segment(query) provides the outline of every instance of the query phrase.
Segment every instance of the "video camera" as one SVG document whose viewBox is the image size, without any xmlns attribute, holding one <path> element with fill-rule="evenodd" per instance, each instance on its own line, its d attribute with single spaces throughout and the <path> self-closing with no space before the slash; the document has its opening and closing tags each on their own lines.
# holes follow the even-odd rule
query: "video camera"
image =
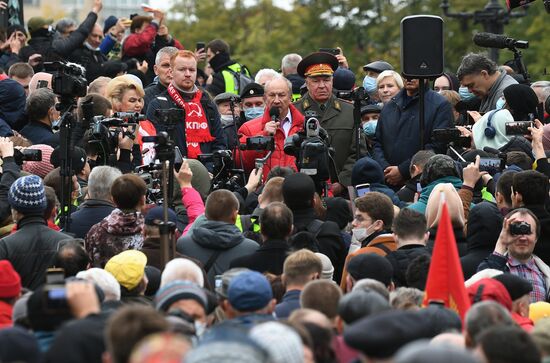
<svg viewBox="0 0 550 363">
<path fill-rule="evenodd" d="M 161 124 L 169 131 L 173 130 L 179 122 L 185 121 L 185 110 L 178 108 L 172 108 L 168 109 L 158 109 L 154 111 L 154 115 L 159 118 Z"/>
<path fill-rule="evenodd" d="M 211 182 L 211 191 L 222 189 L 226 189 L 234 192 L 244 186 L 244 171 L 241 169 L 234 169 L 233 166 L 234 165 L 231 150 L 217 150 L 212 153 L 206 154 L 199 154 L 198 159 L 202 164 L 213 163 L 213 170 L 212 174 L 214 175 Z"/>
<path fill-rule="evenodd" d="M 284 153 L 296 157 L 296 165 L 299 171 L 312 177 L 318 186 L 329 180 L 330 176 L 330 163 L 332 158 L 333 150 L 330 146 L 328 140 L 328 135 L 324 129 L 320 127 L 319 121 L 317 115 L 314 111 L 306 111 L 306 120 L 304 123 L 304 130 L 297 133 L 286 138 L 284 145 Z"/>
<path fill-rule="evenodd" d="M 272 153 L 275 148 L 275 144 L 273 136 L 254 136 L 246 139 L 246 144 L 240 144 L 239 149 L 242 150 L 269 151 L 263 158 L 255 158 L 255 168 L 259 169 L 264 166 L 267 161 L 271 156 Z"/>
<path fill-rule="evenodd" d="M 88 144 L 96 146 L 101 158 L 98 162 L 99 165 L 105 165 L 107 162 L 108 156 L 115 153 L 118 146 L 119 136 L 122 132 L 123 135 L 133 139 L 135 138 L 134 134 L 125 128 L 129 126 L 138 126 L 138 121 L 143 115 L 137 115 L 139 116 L 134 115 L 126 119 L 114 117 L 96 116 L 93 117 L 93 121 L 90 126 L 90 132 Z M 128 122 L 128 120 L 136 120 L 136 122 Z"/>
<path fill-rule="evenodd" d="M 443 129 L 433 129 L 432 136 L 435 141 L 440 143 L 457 147 L 469 148 L 471 145 L 471 138 L 467 136 L 462 136 L 460 130 L 456 128 L 447 128 Z"/>
<path fill-rule="evenodd" d="M 85 77 L 85 69 L 78 64 L 67 62 L 55 61 L 57 62 L 48 62 L 44 63 L 45 71 L 52 74 L 52 88 L 53 92 L 63 98 L 69 98 L 84 97 L 87 92 L 87 81 Z"/>
<path fill-rule="evenodd" d="M 362 87 L 358 87 L 352 90 L 337 90 L 334 95 L 338 98 L 343 99 L 349 101 L 356 101 L 368 103 L 370 99 L 370 97 L 367 91 Z"/>
</svg>

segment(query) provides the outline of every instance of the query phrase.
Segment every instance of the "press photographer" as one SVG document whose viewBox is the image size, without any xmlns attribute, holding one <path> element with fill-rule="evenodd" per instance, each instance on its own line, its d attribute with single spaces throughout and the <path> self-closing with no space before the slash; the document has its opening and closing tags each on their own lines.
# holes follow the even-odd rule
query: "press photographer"
<svg viewBox="0 0 550 363">
<path fill-rule="evenodd" d="M 246 145 L 248 138 L 256 136 L 272 136 L 274 140 L 274 149 L 270 157 L 265 163 L 263 170 L 264 179 L 272 168 L 279 166 L 286 166 L 296 169 L 296 164 L 295 157 L 284 152 L 284 147 L 285 139 L 303 130 L 305 117 L 291 104 L 292 84 L 287 79 L 282 76 L 276 76 L 265 84 L 264 98 L 266 105 L 265 110 L 262 116 L 244 123 L 238 130 L 240 136 L 240 143 Z M 255 163 L 256 159 L 266 157 L 267 151 L 248 150 L 239 152 L 239 155 L 235 159 L 239 164 L 242 156 L 243 168 L 247 173 L 256 167 Z"/>
</svg>

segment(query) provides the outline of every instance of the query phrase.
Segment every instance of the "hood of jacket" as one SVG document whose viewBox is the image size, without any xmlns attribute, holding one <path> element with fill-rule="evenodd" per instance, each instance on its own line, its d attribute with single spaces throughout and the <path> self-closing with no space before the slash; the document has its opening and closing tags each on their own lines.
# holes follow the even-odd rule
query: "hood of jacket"
<svg viewBox="0 0 550 363">
<path fill-rule="evenodd" d="M 115 209 L 112 213 L 105 218 L 106 224 L 106 229 L 108 233 L 116 235 L 132 235 L 137 234 L 142 232 L 144 224 L 144 219 L 143 215 L 139 212 L 135 212 L 125 213 L 119 209 Z"/>
<path fill-rule="evenodd" d="M 467 247 L 468 251 L 479 249 L 487 249 L 492 251 L 498 239 L 501 229 L 503 217 L 497 206 L 492 203 L 486 202 L 482 202 L 473 207 L 469 213 L 467 233 Z"/>
<path fill-rule="evenodd" d="M 193 230 L 192 238 L 196 243 L 205 248 L 214 249 L 229 249 L 241 243 L 245 239 L 236 225 L 224 222 L 214 221 L 210 221 L 208 220 L 199 227 Z"/>
<path fill-rule="evenodd" d="M 209 62 L 213 70 L 217 73 L 219 72 L 230 65 L 231 65 L 237 62 L 230 59 L 230 55 L 224 52 L 220 52 L 213 56 L 212 58 Z"/>
<path fill-rule="evenodd" d="M 427 205 L 428 200 L 431 193 L 435 186 L 442 183 L 451 183 L 458 191 L 462 186 L 462 181 L 460 178 L 453 176 L 448 176 L 435 180 L 422 189 L 421 195 L 418 201 L 426 205 Z"/>
</svg>

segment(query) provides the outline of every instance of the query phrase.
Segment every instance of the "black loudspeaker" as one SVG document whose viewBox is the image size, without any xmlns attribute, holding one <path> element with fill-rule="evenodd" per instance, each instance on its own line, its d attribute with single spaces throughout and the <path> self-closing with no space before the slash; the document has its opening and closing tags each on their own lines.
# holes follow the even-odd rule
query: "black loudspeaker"
<svg viewBox="0 0 550 363">
<path fill-rule="evenodd" d="M 417 78 L 434 78 L 439 76 L 443 73 L 444 65 L 443 19 L 441 17 L 429 15 L 415 15 L 403 18 L 401 22 L 401 65 L 402 73 L 406 76 Z"/>
</svg>

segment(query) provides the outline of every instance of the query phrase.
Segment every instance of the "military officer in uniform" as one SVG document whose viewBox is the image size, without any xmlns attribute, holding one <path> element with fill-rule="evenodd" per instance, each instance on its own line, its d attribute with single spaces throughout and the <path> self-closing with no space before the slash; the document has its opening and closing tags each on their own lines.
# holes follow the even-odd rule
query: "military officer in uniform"
<svg viewBox="0 0 550 363">
<path fill-rule="evenodd" d="M 321 127 L 327 131 L 330 143 L 335 151 L 334 160 L 339 181 L 333 181 L 333 193 L 337 195 L 344 192 L 346 187 L 351 184 L 351 171 L 357 157 L 353 111 L 353 105 L 340 100 L 333 95 L 333 73 L 338 67 L 338 60 L 332 54 L 321 52 L 315 52 L 304 58 L 298 65 L 297 70 L 299 75 L 305 78 L 307 93 L 298 101 L 294 104 L 299 111 L 304 114 L 308 111 L 313 111 L 317 114 Z M 361 132 L 360 145 L 360 156 L 366 155 L 366 145 L 364 137 Z"/>
</svg>

